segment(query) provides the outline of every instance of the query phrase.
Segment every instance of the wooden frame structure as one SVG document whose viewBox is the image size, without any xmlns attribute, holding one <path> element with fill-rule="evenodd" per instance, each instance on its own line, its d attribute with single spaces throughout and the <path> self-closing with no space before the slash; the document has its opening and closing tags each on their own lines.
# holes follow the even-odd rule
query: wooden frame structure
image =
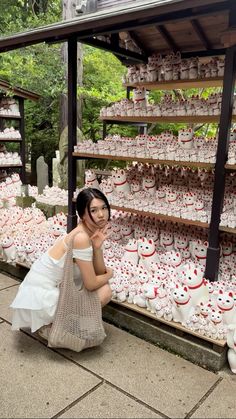
<svg viewBox="0 0 236 419">
<path fill-rule="evenodd" d="M 223 91 L 216 165 L 215 166 L 215 183 L 213 196 L 212 211 L 209 233 L 209 246 L 207 256 L 206 277 L 213 281 L 217 278 L 220 251 L 219 244 L 219 227 L 221 210 L 223 205 L 226 169 L 225 165 L 228 151 L 228 142 L 231 122 L 236 65 L 236 0 L 141 0 L 133 4 L 121 5 L 107 10 L 103 10 L 66 21 L 0 39 L 0 53 L 43 42 L 51 43 L 56 42 L 68 42 L 68 164 L 69 189 L 68 206 L 68 229 L 72 229 L 76 222 L 75 204 L 72 199 L 75 188 L 76 158 L 73 154 L 73 150 L 76 143 L 76 104 L 77 92 L 76 85 L 77 63 L 77 41 L 95 46 L 114 53 L 125 65 L 141 62 L 147 62 L 147 57 L 154 52 L 164 54 L 180 50 L 182 58 L 195 56 L 202 57 L 220 55 L 224 55 L 226 60 L 225 71 L 223 82 Z M 139 49 L 139 53 L 119 46 L 118 34 L 126 31 Z"/>
<path fill-rule="evenodd" d="M 20 152 L 21 160 L 22 164 L 19 166 L 21 171 L 20 177 L 23 184 L 27 183 L 26 182 L 26 170 L 25 166 L 26 162 L 25 153 L 26 155 L 25 138 L 25 120 L 24 101 L 27 99 L 35 101 L 39 100 L 41 96 L 38 94 L 29 90 L 19 87 L 11 85 L 12 84 L 6 81 L 7 80 L 0 79 L 0 90 L 13 96 L 18 101 L 19 107 L 20 116 L 16 118 L 6 115 L 5 118 L 9 119 L 17 119 L 19 122 L 19 131 L 21 135 L 20 146 Z M 4 118 L 0 114 L 0 128 L 2 125 L 2 121 Z M 13 140 L 10 142 L 17 142 L 20 140 Z M 10 166 L 13 167 L 15 166 Z"/>
</svg>

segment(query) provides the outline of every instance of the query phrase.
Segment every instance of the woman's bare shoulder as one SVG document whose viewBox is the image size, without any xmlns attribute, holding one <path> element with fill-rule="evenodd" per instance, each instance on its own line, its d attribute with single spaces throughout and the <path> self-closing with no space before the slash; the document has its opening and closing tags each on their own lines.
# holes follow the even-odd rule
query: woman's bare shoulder
<svg viewBox="0 0 236 419">
<path fill-rule="evenodd" d="M 74 239 L 73 248 L 83 249 L 87 248 L 91 246 L 91 242 L 89 237 L 87 233 L 83 230 L 78 230 L 75 234 Z"/>
</svg>

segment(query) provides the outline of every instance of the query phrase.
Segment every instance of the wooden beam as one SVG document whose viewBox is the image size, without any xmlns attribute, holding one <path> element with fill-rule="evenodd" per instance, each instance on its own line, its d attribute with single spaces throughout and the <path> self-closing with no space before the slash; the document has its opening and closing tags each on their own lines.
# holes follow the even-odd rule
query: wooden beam
<svg viewBox="0 0 236 419">
<path fill-rule="evenodd" d="M 222 48 L 220 49 L 214 49 L 198 51 L 193 51 L 185 52 L 181 53 L 181 57 L 184 58 L 199 57 L 217 56 L 225 55 L 226 49 L 227 48 Z"/>
<path fill-rule="evenodd" d="M 13 86 L 8 82 L 2 79 L 0 79 L 0 90 L 3 90 L 9 93 L 12 93 L 17 96 L 25 99 L 29 99 L 35 101 L 39 100 L 41 97 L 42 96 L 38 94 L 29 90 L 27 90 L 21 87 Z"/>
<path fill-rule="evenodd" d="M 221 41 L 226 48 L 236 45 L 236 28 L 234 28 L 224 32 L 221 37 Z"/>
<path fill-rule="evenodd" d="M 119 37 L 118 33 L 114 33 L 110 35 L 110 45 L 114 48 L 116 49 L 119 48 Z M 124 60 L 124 58 L 116 54 L 114 54 L 117 59 L 123 64 Z"/>
<path fill-rule="evenodd" d="M 172 50 L 175 52 L 180 51 L 180 49 L 177 45 L 172 37 L 164 25 L 155 25 L 155 26 L 165 40 L 167 44 L 170 48 Z"/>
<path fill-rule="evenodd" d="M 111 44 L 114 48 L 115 49 L 119 48 L 119 35 L 118 33 L 114 33 L 112 34 L 111 34 L 110 38 Z"/>
<path fill-rule="evenodd" d="M 4 52 L 43 42 L 55 42 L 59 41 L 63 42 L 69 39 L 71 35 L 77 36 L 78 41 L 83 42 L 82 40 L 94 36 L 110 33 L 119 32 L 123 30 L 133 30 L 142 27 L 146 27 L 153 25 L 164 24 L 171 21 L 172 23 L 176 21 L 190 19 L 219 13 L 224 14 L 229 10 L 229 2 L 217 0 L 210 2 L 206 5 L 201 0 L 193 1 L 189 0 L 187 10 L 183 1 L 174 3 L 173 5 L 164 6 L 163 4 L 156 7 L 147 7 L 143 10 L 143 5 L 138 8 L 128 8 L 124 15 L 124 10 L 112 11 L 102 13 L 100 12 L 69 21 L 65 22 L 58 22 L 58 23 L 34 29 L 29 31 L 16 34 L 0 39 L 0 52 Z"/>
<path fill-rule="evenodd" d="M 229 23 L 228 27 L 231 28 L 235 28 L 236 26 L 236 4 L 235 0 L 231 0 L 229 15 Z"/>
<path fill-rule="evenodd" d="M 197 19 L 191 19 L 190 21 L 194 30 L 204 46 L 207 50 L 211 50 L 212 48 L 212 46 L 204 31 L 202 27 Z"/>
<path fill-rule="evenodd" d="M 130 59 L 135 62 L 147 62 L 148 58 L 146 55 L 139 54 L 135 52 L 127 50 L 123 48 L 117 47 L 113 47 L 113 45 L 95 38 L 92 37 L 90 38 L 83 39 L 83 43 L 100 48 L 113 53 L 117 56 L 121 56 L 121 57 Z"/>
<path fill-rule="evenodd" d="M 129 34 L 131 38 L 132 38 L 135 43 L 139 48 L 145 55 L 150 55 L 151 52 L 145 47 L 142 41 L 141 41 L 139 36 L 133 31 L 129 31 Z"/>
<path fill-rule="evenodd" d="M 161 25 L 159 24 L 165 25 L 169 23 L 173 23 L 178 22 L 189 20 L 193 18 L 199 18 L 206 17 L 210 15 L 221 15 L 229 12 L 229 6 L 228 1 L 220 1 L 217 3 L 206 5 L 199 5 L 200 0 L 196 0 L 197 3 L 192 7 L 194 8 L 189 7 L 185 9 L 167 13 L 157 15 L 153 13 L 152 16 L 145 17 L 143 12 L 142 16 L 138 17 L 138 12 L 136 15 L 136 20 L 131 20 L 125 21 L 118 24 L 114 24 L 107 30 L 103 31 L 99 31 L 99 34 L 112 33 L 119 31 L 129 31 L 147 27 L 150 26 Z M 94 29 L 92 33 L 97 32 L 97 29 Z M 80 39 L 86 36 L 83 33 Z M 87 36 L 91 36 L 91 29 L 89 34 Z"/>
</svg>

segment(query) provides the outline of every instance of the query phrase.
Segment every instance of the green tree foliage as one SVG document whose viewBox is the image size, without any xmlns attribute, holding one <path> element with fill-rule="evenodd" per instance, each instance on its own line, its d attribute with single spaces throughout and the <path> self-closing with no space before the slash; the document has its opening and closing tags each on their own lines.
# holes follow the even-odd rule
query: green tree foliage
<svg viewBox="0 0 236 419">
<path fill-rule="evenodd" d="M 50 167 L 53 156 L 54 157 L 58 142 L 59 95 L 65 88 L 63 80 L 63 70 L 60 55 L 60 44 L 51 45 L 39 44 L 30 47 L 19 49 L 6 53 L 0 54 L 0 78 L 7 80 L 14 86 L 19 86 L 36 92 L 41 95 L 40 101 L 36 103 L 25 99 L 26 143 L 27 149 L 31 151 L 32 167 L 33 174 L 35 172 L 36 160 L 42 153 Z M 39 0 L 1 0 L 0 9 L 0 30 L 2 36 L 41 26 L 61 20 L 61 2 L 57 0 L 53 1 Z"/>
<path fill-rule="evenodd" d="M 61 44 L 47 45 L 43 43 L 29 47 L 16 50 L 8 53 L 0 54 L 0 78 L 6 79 L 13 85 L 20 86 L 38 93 L 42 96 L 41 100 L 35 103 L 27 100 L 25 102 L 26 134 L 27 149 L 30 151 L 33 173 L 36 160 L 42 153 L 49 166 L 58 146 L 59 136 L 59 101 L 61 92 L 67 92 L 63 77 L 64 71 L 61 59 Z M 83 88 L 78 89 L 78 94 L 83 96 L 83 131 L 86 137 L 97 141 L 102 136 L 102 123 L 99 119 L 99 113 L 102 106 L 107 106 L 111 103 L 125 97 L 125 90 L 122 86 L 121 79 L 125 69 L 117 58 L 112 54 L 84 45 L 84 73 Z M 1 0 L 0 9 L 0 30 L 2 36 L 41 26 L 61 20 L 61 0 L 49 1 Z M 108 125 L 108 132 L 118 132 L 122 135 L 132 135 L 138 131 L 128 126 L 113 127 Z"/>
<path fill-rule="evenodd" d="M 83 132 L 86 138 L 89 138 L 96 142 L 98 140 L 102 138 L 103 130 L 103 126 L 102 122 L 99 118 L 100 109 L 109 105 L 126 97 L 126 90 L 122 85 L 122 77 L 126 70 L 119 60 L 113 54 L 85 45 L 84 46 L 84 57 L 83 62 L 84 66 L 83 87 L 78 89 L 78 94 L 82 97 L 83 107 Z M 129 124 L 119 125 L 115 124 L 113 125 L 107 124 L 107 134 L 119 134 L 123 136 L 133 136 L 137 135 L 138 131 L 137 127 L 133 127 Z M 125 163 L 112 160 L 111 161 L 94 159 L 87 161 L 87 167 L 106 168 L 116 166 L 124 167 Z"/>
<path fill-rule="evenodd" d="M 83 131 L 85 135 L 95 141 L 102 138 L 102 124 L 99 118 L 99 114 L 100 110 L 103 106 L 107 107 L 112 103 L 120 100 L 126 97 L 126 91 L 121 82 L 123 74 L 127 70 L 113 54 L 88 46 L 84 46 L 84 67 L 83 88 L 79 88 L 79 93 L 82 97 L 83 101 Z M 115 125 L 113 128 L 110 124 L 107 128 L 108 133 L 117 133 L 128 136 L 137 134 L 137 129 L 133 129 L 128 125 L 119 126 Z"/>
</svg>

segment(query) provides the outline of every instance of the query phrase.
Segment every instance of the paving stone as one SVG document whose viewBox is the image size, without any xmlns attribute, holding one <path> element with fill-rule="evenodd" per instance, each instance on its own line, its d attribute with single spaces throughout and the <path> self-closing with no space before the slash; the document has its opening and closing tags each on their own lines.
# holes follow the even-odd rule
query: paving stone
<svg viewBox="0 0 236 419">
<path fill-rule="evenodd" d="M 19 285 L 19 281 L 17 281 L 14 279 L 8 276 L 1 273 L 0 274 L 0 290 L 14 285 Z"/>
<path fill-rule="evenodd" d="M 60 418 L 161 418 L 162 416 L 157 414 L 147 407 L 118 390 L 107 384 L 103 384 L 93 391 L 59 417 Z"/>
<path fill-rule="evenodd" d="M 12 309 L 9 307 L 15 297 L 16 294 L 18 289 L 18 285 L 17 285 L 7 288 L 6 288 L 0 291 L 0 317 L 10 322 L 11 322 L 12 316 Z"/>
<path fill-rule="evenodd" d="M 71 362 L 22 332 L 11 332 L 9 324 L 3 323 L 0 326 L 0 333 L 1 337 L 0 344 L 0 366 L 1 388 L 0 414 L 2 418 L 48 418 L 52 417 L 92 389 L 101 382 L 98 378 L 77 365 Z"/>
<path fill-rule="evenodd" d="M 79 364 L 94 372 L 113 384 L 166 415 L 176 418 L 183 418 L 194 407 L 213 385 L 217 382 L 218 378 L 216 374 L 206 370 L 134 336 L 111 325 L 106 324 L 107 337 L 101 347 L 86 350 L 78 354 L 74 352 L 62 350 L 62 352 Z"/>
<path fill-rule="evenodd" d="M 191 418 L 226 418 L 230 418 L 235 419 L 236 415 L 236 402 L 235 398 L 236 390 L 236 374 L 231 377 L 225 378 L 213 391 L 207 398 L 198 408 L 193 414 Z"/>
</svg>

